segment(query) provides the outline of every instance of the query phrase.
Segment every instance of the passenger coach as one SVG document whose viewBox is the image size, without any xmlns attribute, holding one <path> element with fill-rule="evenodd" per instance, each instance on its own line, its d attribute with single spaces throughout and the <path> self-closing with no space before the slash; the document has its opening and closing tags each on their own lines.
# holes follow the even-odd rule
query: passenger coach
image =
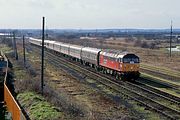
<svg viewBox="0 0 180 120">
<path fill-rule="evenodd" d="M 99 66 L 99 56 L 101 49 L 87 47 L 83 47 L 85 48 L 82 48 L 81 59 L 82 59 L 82 63 L 86 65 L 91 65 L 89 66 L 93 67 L 97 69 Z"/>
</svg>

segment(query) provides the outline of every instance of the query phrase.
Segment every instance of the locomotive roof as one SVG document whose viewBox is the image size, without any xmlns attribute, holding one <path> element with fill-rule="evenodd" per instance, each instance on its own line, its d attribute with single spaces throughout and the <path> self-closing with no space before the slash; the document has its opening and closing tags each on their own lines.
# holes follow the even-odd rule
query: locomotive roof
<svg viewBox="0 0 180 120">
<path fill-rule="evenodd" d="M 123 58 L 125 55 L 130 54 L 126 51 L 114 50 L 107 49 L 103 49 L 105 50 L 102 50 L 101 54 L 105 56 L 106 56 L 114 58 Z"/>
</svg>

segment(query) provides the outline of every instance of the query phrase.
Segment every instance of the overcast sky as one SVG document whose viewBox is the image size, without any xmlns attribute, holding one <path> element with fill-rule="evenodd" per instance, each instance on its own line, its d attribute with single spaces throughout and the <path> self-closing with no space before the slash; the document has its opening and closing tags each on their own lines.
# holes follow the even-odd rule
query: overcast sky
<svg viewBox="0 0 180 120">
<path fill-rule="evenodd" d="M 176 28 L 180 28 L 180 0 L 0 0 L 0 29 L 7 28 L 41 28 L 41 22 L 42 16 L 46 17 L 47 28 L 49 29 L 54 28 L 58 28 L 62 29 L 67 28 L 78 28 L 76 29 L 97 28 L 169 28 L 171 19 L 173 22 L 173 26 Z"/>
</svg>

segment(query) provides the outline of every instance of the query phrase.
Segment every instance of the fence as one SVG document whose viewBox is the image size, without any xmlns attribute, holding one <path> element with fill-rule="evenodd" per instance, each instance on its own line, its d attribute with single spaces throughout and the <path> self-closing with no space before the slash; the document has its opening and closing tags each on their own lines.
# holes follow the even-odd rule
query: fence
<svg viewBox="0 0 180 120">
<path fill-rule="evenodd" d="M 11 93 L 6 84 L 7 77 L 8 73 L 8 60 L 5 55 L 1 52 L 1 56 L 2 54 L 4 58 L 7 63 L 5 75 L 4 82 L 4 101 L 6 105 L 8 112 L 10 112 L 12 120 L 26 120 L 26 118 L 22 112 L 21 108 L 19 106 Z"/>
<path fill-rule="evenodd" d="M 7 107 L 8 112 L 12 113 L 11 114 L 11 116 L 13 120 L 26 120 L 26 119 L 21 110 L 21 109 L 14 98 L 6 85 L 5 83 L 4 86 L 4 100 Z"/>
</svg>

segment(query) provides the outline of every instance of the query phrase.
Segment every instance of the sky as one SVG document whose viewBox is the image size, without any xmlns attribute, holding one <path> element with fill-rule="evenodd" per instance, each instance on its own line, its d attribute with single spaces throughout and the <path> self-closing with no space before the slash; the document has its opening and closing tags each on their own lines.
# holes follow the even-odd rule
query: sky
<svg viewBox="0 0 180 120">
<path fill-rule="evenodd" d="M 13 28 L 22 29 L 36 29 L 41 28 L 42 19 L 43 15 L 46 19 L 46 28 L 49 29 L 105 29 L 118 28 L 122 29 L 127 28 L 158 28 L 162 29 L 170 27 L 171 19 L 173 22 L 173 28 L 180 28 L 180 0 L 0 0 L 0 29 L 15 29 Z"/>
</svg>

